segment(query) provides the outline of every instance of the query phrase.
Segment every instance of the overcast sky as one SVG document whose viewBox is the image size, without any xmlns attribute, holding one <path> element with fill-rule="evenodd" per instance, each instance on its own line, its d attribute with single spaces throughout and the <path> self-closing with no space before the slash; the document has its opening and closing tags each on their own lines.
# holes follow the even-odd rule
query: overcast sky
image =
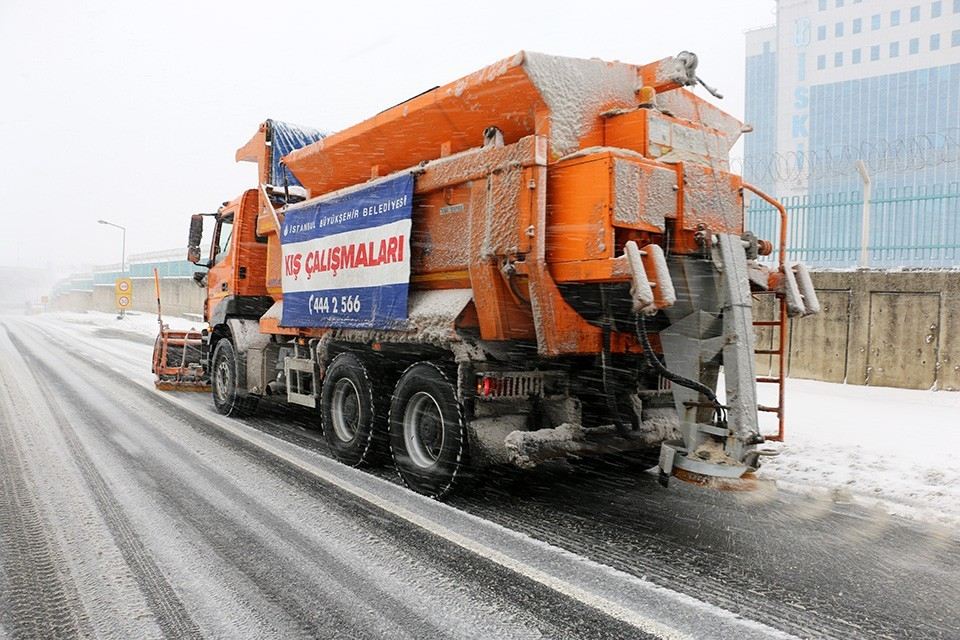
<svg viewBox="0 0 960 640">
<path fill-rule="evenodd" d="M 85 264 L 119 262 L 120 231 L 96 224 L 99 217 L 127 227 L 127 254 L 184 246 L 190 213 L 210 210 L 255 184 L 254 165 L 234 163 L 234 153 L 268 117 L 336 131 L 427 89 L 448 82 L 523 49 L 563 55 L 645 63 L 688 49 L 700 55 L 700 76 L 726 94 L 721 106 L 739 118 L 743 116 L 744 30 L 774 23 L 774 0 L 703 0 L 572 2 L 322 2 L 38 1 L 0 0 L 0 219 L 0 265 L 43 264 L 69 270 Z"/>
</svg>

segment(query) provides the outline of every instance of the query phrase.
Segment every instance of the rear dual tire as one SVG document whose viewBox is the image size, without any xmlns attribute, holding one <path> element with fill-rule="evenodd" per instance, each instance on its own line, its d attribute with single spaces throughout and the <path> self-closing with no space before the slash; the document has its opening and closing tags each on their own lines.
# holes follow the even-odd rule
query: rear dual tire
<svg viewBox="0 0 960 640">
<path fill-rule="evenodd" d="M 407 487 L 433 498 L 440 499 L 450 494 L 456 487 L 464 482 L 468 466 L 468 447 L 465 421 L 457 397 L 456 388 L 439 367 L 430 363 L 422 362 L 413 365 L 404 372 L 397 384 L 391 402 L 389 417 L 389 440 L 391 453 L 397 473 Z"/>
<path fill-rule="evenodd" d="M 320 405 L 323 434 L 334 456 L 342 463 L 353 467 L 374 465 L 381 461 L 389 449 L 397 473 L 408 488 L 436 499 L 447 496 L 467 479 L 468 449 L 466 426 L 455 386 L 438 366 L 425 362 L 414 364 L 405 371 L 397 383 L 387 412 L 383 381 L 376 382 L 361 359 L 353 353 L 342 353 L 333 359 L 327 369 L 321 390 Z M 255 410 L 259 398 L 239 393 L 238 384 L 238 363 L 236 351 L 228 339 L 222 339 L 216 345 L 212 360 L 211 382 L 214 403 L 219 414 L 237 417 L 247 415 Z"/>
<path fill-rule="evenodd" d="M 385 410 L 379 406 L 374 391 L 374 384 L 367 368 L 355 354 L 343 353 L 335 357 L 327 369 L 321 392 L 321 417 L 324 437 L 334 456 L 342 463 L 350 466 L 373 465 L 382 460 L 386 451 L 385 422 Z"/>
</svg>

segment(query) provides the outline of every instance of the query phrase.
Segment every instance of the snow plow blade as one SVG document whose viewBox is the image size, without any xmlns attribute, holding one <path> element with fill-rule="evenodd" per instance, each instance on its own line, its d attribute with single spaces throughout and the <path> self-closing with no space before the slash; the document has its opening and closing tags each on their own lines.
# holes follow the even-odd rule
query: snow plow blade
<svg viewBox="0 0 960 640">
<path fill-rule="evenodd" d="M 209 384 L 201 382 L 162 380 L 158 379 L 155 382 L 155 389 L 162 391 L 174 391 L 197 392 L 208 392 L 212 390 Z"/>
<path fill-rule="evenodd" d="M 154 347 L 152 372 L 156 375 L 155 386 L 160 391 L 186 391 L 205 392 L 211 389 L 205 372 L 202 365 L 202 334 L 197 331 L 174 331 L 164 327 L 158 336 Z"/>
</svg>

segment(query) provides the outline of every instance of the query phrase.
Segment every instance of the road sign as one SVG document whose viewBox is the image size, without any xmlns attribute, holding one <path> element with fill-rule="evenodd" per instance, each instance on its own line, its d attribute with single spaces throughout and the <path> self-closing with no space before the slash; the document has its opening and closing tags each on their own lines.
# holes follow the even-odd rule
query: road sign
<svg viewBox="0 0 960 640">
<path fill-rule="evenodd" d="M 132 280 L 129 278 L 118 278 L 115 282 L 115 294 L 116 304 L 119 309 L 124 310 L 130 307 L 132 303 Z"/>
</svg>

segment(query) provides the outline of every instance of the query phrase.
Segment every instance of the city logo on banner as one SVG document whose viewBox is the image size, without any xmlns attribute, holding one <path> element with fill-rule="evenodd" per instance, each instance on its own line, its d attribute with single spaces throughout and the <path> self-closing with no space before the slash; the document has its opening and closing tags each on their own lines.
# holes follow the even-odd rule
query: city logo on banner
<svg viewBox="0 0 960 640">
<path fill-rule="evenodd" d="M 306 204 L 287 212 L 281 231 L 283 311 L 280 325 L 294 327 L 327 327 L 388 329 L 401 327 L 407 318 L 407 302 L 410 273 L 410 236 L 414 177 L 406 175 L 334 198 Z"/>
</svg>

